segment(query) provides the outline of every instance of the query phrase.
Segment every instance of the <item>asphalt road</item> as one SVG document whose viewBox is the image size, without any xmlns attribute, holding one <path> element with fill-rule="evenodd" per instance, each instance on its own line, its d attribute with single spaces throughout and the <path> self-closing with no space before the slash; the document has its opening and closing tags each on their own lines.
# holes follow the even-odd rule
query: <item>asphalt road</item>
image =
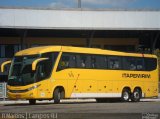
<svg viewBox="0 0 160 119">
<path fill-rule="evenodd" d="M 156 101 L 140 102 L 136 103 L 130 102 L 126 103 L 118 102 L 98 103 L 91 101 L 93 102 L 62 102 L 61 104 L 45 103 L 39 103 L 35 105 L 29 105 L 28 103 L 18 104 L 1 104 L 0 107 L 0 113 L 3 118 L 5 118 L 5 115 L 3 114 L 12 113 L 17 114 L 21 113 L 26 115 L 26 114 L 30 116 L 30 117 L 27 118 L 31 118 L 30 113 L 31 114 L 37 113 L 40 114 L 52 114 L 52 117 L 59 119 L 61 118 L 68 119 L 86 119 L 90 118 L 99 119 L 111 118 L 116 119 L 129 119 L 127 118 L 134 119 L 144 119 L 141 117 L 146 116 L 156 117 L 152 119 L 159 119 L 160 117 L 160 107 L 160 101 Z M 149 119 L 151 118 L 146 118 Z"/>
</svg>

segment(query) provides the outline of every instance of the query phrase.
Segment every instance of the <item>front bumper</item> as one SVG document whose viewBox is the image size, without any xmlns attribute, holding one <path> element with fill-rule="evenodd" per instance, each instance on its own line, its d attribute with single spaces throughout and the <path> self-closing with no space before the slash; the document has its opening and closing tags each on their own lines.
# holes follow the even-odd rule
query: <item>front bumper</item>
<svg viewBox="0 0 160 119">
<path fill-rule="evenodd" d="M 35 91 L 29 91 L 25 93 L 15 93 L 7 92 L 7 95 L 9 99 L 14 99 L 12 100 L 21 99 L 35 99 L 36 97 L 35 93 L 33 92 Z"/>
</svg>

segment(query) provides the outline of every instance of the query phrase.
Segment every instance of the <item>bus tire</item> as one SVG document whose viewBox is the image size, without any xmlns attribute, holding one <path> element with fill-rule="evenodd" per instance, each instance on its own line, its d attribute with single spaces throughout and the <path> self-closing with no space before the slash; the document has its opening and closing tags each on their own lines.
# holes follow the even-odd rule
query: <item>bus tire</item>
<svg viewBox="0 0 160 119">
<path fill-rule="evenodd" d="M 53 95 L 54 101 L 55 105 L 56 104 L 60 103 L 60 101 L 63 97 L 64 99 L 64 90 L 60 89 L 61 88 L 56 88 Z"/>
<path fill-rule="evenodd" d="M 128 88 L 124 88 L 122 92 L 121 99 L 121 101 L 125 102 L 129 102 L 130 96 L 130 90 Z"/>
<path fill-rule="evenodd" d="M 36 104 L 36 100 L 34 99 L 29 99 L 29 104 L 31 105 L 35 105 Z"/>
<path fill-rule="evenodd" d="M 142 93 L 140 89 L 139 88 L 135 88 L 131 96 L 131 101 L 134 102 L 139 102 L 142 96 Z"/>
</svg>

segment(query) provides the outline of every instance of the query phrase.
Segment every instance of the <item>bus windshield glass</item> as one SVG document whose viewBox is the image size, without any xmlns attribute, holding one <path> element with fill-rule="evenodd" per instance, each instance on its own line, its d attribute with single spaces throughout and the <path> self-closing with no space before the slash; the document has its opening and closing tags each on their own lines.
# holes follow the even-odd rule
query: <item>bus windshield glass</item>
<svg viewBox="0 0 160 119">
<path fill-rule="evenodd" d="M 20 56 L 16 56 L 13 58 L 13 62 L 10 69 L 8 80 L 8 85 L 15 86 L 23 86 L 27 85 L 44 80 L 45 79 L 49 78 L 50 75 L 56 59 L 58 55 L 58 53 L 43 53 L 45 54 L 34 55 Z M 36 69 L 34 72 L 32 69 L 32 64 L 34 60 L 38 59 L 39 58 L 48 58 L 48 60 L 46 60 L 42 61 L 37 64 Z"/>
</svg>

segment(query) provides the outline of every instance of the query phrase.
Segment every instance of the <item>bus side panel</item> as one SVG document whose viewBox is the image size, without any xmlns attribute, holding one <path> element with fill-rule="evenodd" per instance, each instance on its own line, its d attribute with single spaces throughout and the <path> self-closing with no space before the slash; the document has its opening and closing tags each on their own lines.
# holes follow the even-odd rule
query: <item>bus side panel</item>
<svg viewBox="0 0 160 119">
<path fill-rule="evenodd" d="M 60 71 L 56 72 L 53 72 L 53 77 L 51 79 L 51 85 L 50 83 L 51 87 L 52 96 L 53 96 L 54 90 L 58 87 L 63 87 L 65 92 L 65 98 L 67 96 L 66 91 L 69 90 L 68 87 L 68 79 L 70 79 L 69 72 L 65 70 L 64 72 Z"/>
<path fill-rule="evenodd" d="M 100 97 L 104 97 L 102 98 L 109 97 L 116 97 L 121 97 L 121 94 L 124 87 L 128 87 L 132 90 L 130 91 L 133 92 L 135 87 L 140 87 L 142 90 L 142 94 L 146 97 L 153 97 L 158 95 L 157 91 L 155 90 L 158 90 L 158 83 L 157 78 L 154 74 L 156 72 L 153 72 L 153 74 L 149 72 L 136 71 L 132 71 L 112 70 L 102 70 L 82 69 L 66 69 L 57 72 L 54 74 L 55 84 L 56 86 L 61 85 L 65 87 L 65 97 L 68 98 L 73 98 L 80 97 L 78 98 Z M 154 78 L 147 78 L 123 77 L 123 73 L 134 74 L 150 74 L 152 75 L 150 76 Z"/>
<path fill-rule="evenodd" d="M 94 71 L 94 73 L 90 73 L 93 71 L 89 69 L 72 69 L 73 75 L 74 75 L 76 76 L 72 79 L 74 80 L 69 80 L 68 83 L 68 87 L 70 90 L 68 91 L 68 95 L 69 94 L 71 98 L 84 98 L 93 97 L 94 95 L 97 91 L 97 82 L 94 77 L 97 77 L 94 75 L 96 75 Z"/>
</svg>

